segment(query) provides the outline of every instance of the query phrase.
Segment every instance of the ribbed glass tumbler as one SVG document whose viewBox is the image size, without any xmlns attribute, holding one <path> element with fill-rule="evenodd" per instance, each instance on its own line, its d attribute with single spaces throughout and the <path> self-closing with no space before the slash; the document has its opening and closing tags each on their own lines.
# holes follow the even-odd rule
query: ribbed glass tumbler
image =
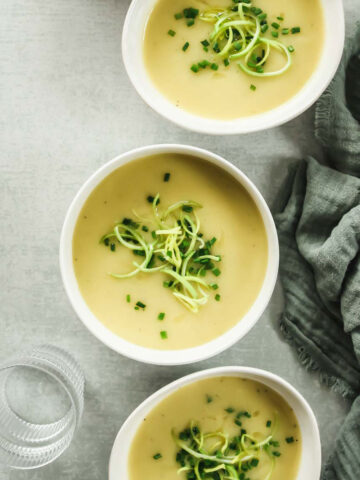
<svg viewBox="0 0 360 480">
<path fill-rule="evenodd" d="M 40 467 L 53 461 L 67 449 L 79 425 L 82 416 L 84 401 L 84 377 L 80 367 L 70 354 L 60 348 L 49 345 L 41 345 L 29 353 L 22 354 L 0 366 L 0 462 L 9 467 L 21 469 L 28 469 Z M 20 368 L 27 376 L 28 369 L 34 369 L 46 377 L 50 376 L 52 381 L 64 391 L 69 400 L 67 412 L 59 419 L 51 423 L 31 423 L 16 412 L 9 400 L 8 387 L 12 375 Z"/>
</svg>

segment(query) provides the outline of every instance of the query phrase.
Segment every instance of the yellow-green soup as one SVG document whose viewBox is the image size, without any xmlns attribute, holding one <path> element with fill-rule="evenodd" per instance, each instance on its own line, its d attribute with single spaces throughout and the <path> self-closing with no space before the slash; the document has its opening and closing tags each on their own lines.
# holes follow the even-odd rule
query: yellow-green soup
<svg viewBox="0 0 360 480">
<path fill-rule="evenodd" d="M 181 465 L 176 459 L 179 449 L 174 440 L 173 435 L 177 438 L 188 429 L 191 425 L 196 426 L 204 435 L 220 431 L 227 439 L 229 446 L 220 451 L 224 444 L 224 437 L 208 438 L 203 445 L 206 450 L 214 452 L 219 451 L 228 456 L 235 456 L 238 451 L 231 443 L 235 437 L 240 437 L 244 434 L 249 435 L 255 444 L 270 438 L 267 446 L 254 451 L 249 449 L 248 454 L 255 454 L 252 458 L 234 466 L 251 480 L 262 480 L 266 478 L 273 480 L 295 480 L 301 456 L 301 432 L 294 412 L 284 399 L 271 389 L 260 383 L 247 379 L 236 377 L 215 377 L 193 383 L 169 395 L 144 418 L 133 440 L 130 451 L 128 465 L 130 480 L 186 480 L 189 470 L 177 473 Z M 250 469 L 245 468 L 255 458 Z"/>
<path fill-rule="evenodd" d="M 267 13 L 268 30 L 261 34 L 267 39 L 280 41 L 287 47 L 293 48 L 291 55 L 292 64 L 288 70 L 281 75 L 273 77 L 253 77 L 240 70 L 235 61 L 226 66 L 209 44 L 206 53 L 201 42 L 208 38 L 214 26 L 199 19 L 202 12 L 214 7 L 227 7 L 236 5 L 230 0 L 193 0 L 190 6 L 199 9 L 200 14 L 195 19 L 194 25 L 188 27 L 186 18 L 176 19 L 174 15 L 190 7 L 188 0 L 158 0 L 148 19 L 144 35 L 143 53 L 146 68 L 151 79 L 159 91 L 173 104 L 183 110 L 208 118 L 229 120 L 259 114 L 275 108 L 287 101 L 298 93 L 309 79 L 316 68 L 322 51 L 324 39 L 324 26 L 321 0 L 258 0 L 251 4 Z M 275 49 L 264 66 L 264 72 L 278 70 L 284 63 L 284 55 Z M 204 60 L 217 63 L 219 69 L 215 71 L 209 66 L 194 73 L 190 67 Z M 300 27 L 300 33 L 291 33 L 294 27 Z M 190 44 L 184 52 L 183 48 L 186 43 Z M 274 28 L 271 24 L 279 24 L 278 28 Z M 289 31 L 286 35 L 282 33 L 284 29 Z"/>
<path fill-rule="evenodd" d="M 179 349 L 197 346 L 218 337 L 239 322 L 254 302 L 262 286 L 267 266 L 268 253 L 266 233 L 261 216 L 253 200 L 244 188 L 232 177 L 214 165 L 194 157 L 174 154 L 164 154 L 156 156 L 143 158 L 120 167 L 103 180 L 88 198 L 78 218 L 73 238 L 73 262 L 76 276 L 81 293 L 92 312 L 106 327 L 119 336 L 135 344 L 158 349 Z M 208 289 L 209 301 L 195 314 L 177 300 L 169 288 L 164 288 L 163 282 L 169 280 L 164 273 L 140 273 L 130 278 L 122 279 L 113 278 L 109 273 L 129 272 L 134 269 L 133 262 L 143 258 L 135 256 L 126 248 L 117 244 L 115 252 L 99 242 L 102 236 L 113 228 L 114 223 L 126 217 L 134 218 L 134 212 L 146 218 L 152 215 L 152 207 L 146 196 L 158 194 L 161 200 L 159 207 L 163 208 L 181 200 L 194 200 L 202 204 L 197 213 L 201 224 L 201 232 L 205 239 L 216 237 L 215 250 L 222 257 L 218 265 L 221 273 L 218 277 L 210 271 L 204 279 L 209 283 L 217 283 L 217 290 Z M 138 301 L 144 302 L 146 308 L 135 309 Z M 170 181 L 164 182 L 164 173 L 170 173 Z M 163 320 L 157 319 L 161 312 L 166 313 Z M 166 339 L 159 334 L 166 330 Z M 216 302 L 215 295 L 220 295 L 220 300 Z"/>
</svg>

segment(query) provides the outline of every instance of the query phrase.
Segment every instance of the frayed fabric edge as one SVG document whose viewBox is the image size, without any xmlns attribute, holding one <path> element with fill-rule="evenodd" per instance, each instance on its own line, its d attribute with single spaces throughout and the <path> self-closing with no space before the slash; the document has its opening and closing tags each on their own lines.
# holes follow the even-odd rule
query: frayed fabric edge
<svg viewBox="0 0 360 480">
<path fill-rule="evenodd" d="M 341 378 L 328 374 L 321 369 L 318 364 L 307 350 L 289 331 L 285 322 L 283 314 L 280 319 L 280 330 L 285 340 L 296 349 L 297 354 L 300 364 L 308 371 L 312 371 L 318 373 L 320 383 L 327 386 L 332 391 L 346 398 L 352 398 L 357 395 L 353 388 L 345 381 Z"/>
</svg>

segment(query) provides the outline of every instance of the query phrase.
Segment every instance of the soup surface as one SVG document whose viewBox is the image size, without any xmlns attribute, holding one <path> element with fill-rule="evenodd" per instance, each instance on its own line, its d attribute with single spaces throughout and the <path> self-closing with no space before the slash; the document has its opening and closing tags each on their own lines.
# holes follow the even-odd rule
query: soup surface
<svg viewBox="0 0 360 480">
<path fill-rule="evenodd" d="M 180 467 L 179 460 L 187 460 L 178 456 L 179 446 L 175 443 L 174 438 L 187 438 L 186 431 L 191 425 L 196 426 L 196 437 L 199 438 L 200 432 L 204 434 L 218 432 L 228 435 L 230 450 L 224 449 L 221 453 L 228 456 L 236 455 L 240 449 L 232 445 L 233 437 L 242 437 L 243 434 L 250 435 L 254 443 L 268 440 L 268 447 L 264 446 L 256 452 L 251 449 L 251 445 L 247 443 L 250 455 L 255 453 L 255 461 L 242 462 L 246 464 L 251 463 L 251 468 L 242 467 L 239 472 L 246 472 L 246 478 L 253 480 L 263 480 L 267 478 L 274 480 L 294 480 L 297 474 L 301 453 L 301 434 L 294 412 L 283 398 L 271 389 L 262 384 L 249 379 L 244 379 L 237 377 L 215 377 L 193 383 L 178 390 L 167 397 L 144 418 L 135 436 L 130 449 L 128 469 L 130 480 L 186 480 L 188 471 L 176 473 Z M 221 442 L 217 445 L 212 445 L 214 451 L 221 450 L 223 439 L 217 437 L 209 440 Z M 267 477 L 272 468 L 273 461 L 274 467 L 271 477 Z M 205 441 L 204 446 L 207 450 L 211 450 Z M 192 443 L 186 440 L 186 444 Z"/>
<path fill-rule="evenodd" d="M 196 346 L 211 340 L 222 334 L 235 325 L 247 312 L 256 298 L 262 285 L 267 266 L 267 237 L 260 213 L 248 193 L 235 179 L 212 164 L 190 156 L 165 154 L 141 159 L 122 166 L 104 179 L 88 198 L 78 218 L 73 239 L 73 263 L 80 290 L 87 304 L 97 318 L 114 333 L 135 344 L 158 349 L 178 349 Z M 117 243 L 115 251 L 98 242 L 103 235 L 113 229 L 114 223 L 125 217 L 134 217 L 134 210 L 140 217 L 150 217 L 153 206 L 147 201 L 147 197 L 158 193 L 161 200 L 159 207 L 165 207 L 184 199 L 198 201 L 204 206 L 197 211 L 204 239 L 216 238 L 216 253 L 222 256 L 218 266 L 221 274 L 217 276 L 210 270 L 204 278 L 208 283 L 219 285 L 216 290 L 210 289 L 208 302 L 195 313 L 186 309 L 162 282 L 170 279 L 162 272 L 140 273 L 130 278 L 120 279 L 113 278 L 109 273 L 124 273 L 134 269 L 133 262 L 143 258 L 135 256 L 126 248 Z M 135 308 L 138 301 L 142 302 L 147 308 Z M 164 173 L 170 173 L 170 181 L 164 181 Z M 162 320 L 158 319 L 160 311 L 166 314 Z M 166 339 L 159 332 L 165 332 Z"/>
<path fill-rule="evenodd" d="M 252 76 L 241 71 L 236 61 L 232 61 L 229 66 L 225 66 L 222 58 L 217 57 L 210 44 L 205 52 L 201 42 L 208 38 L 214 26 L 200 19 L 200 14 L 210 8 L 235 6 L 231 0 L 193 0 L 190 5 L 200 12 L 193 25 L 188 26 L 185 18 L 176 19 L 174 15 L 189 7 L 189 0 L 158 0 L 147 22 L 144 37 L 144 59 L 147 70 L 155 86 L 177 107 L 203 117 L 228 120 L 262 113 L 275 108 L 293 97 L 306 83 L 316 68 L 322 50 L 324 33 L 323 14 L 320 0 L 258 0 L 252 4 L 267 13 L 268 30 L 260 35 L 268 39 L 280 41 L 287 47 L 293 48 L 291 55 L 292 64 L 286 72 L 278 76 L 270 77 Z M 285 56 L 274 48 L 264 67 L 265 71 L 275 71 L 283 66 Z M 193 72 L 190 67 L 204 60 L 217 63 L 218 67 L 216 71 L 209 67 Z M 292 33 L 291 28 L 300 27 L 300 32 Z M 283 30 L 290 29 L 285 36 Z M 278 24 L 277 28 L 272 27 L 273 23 Z M 188 43 L 185 52 L 182 48 Z"/>
</svg>

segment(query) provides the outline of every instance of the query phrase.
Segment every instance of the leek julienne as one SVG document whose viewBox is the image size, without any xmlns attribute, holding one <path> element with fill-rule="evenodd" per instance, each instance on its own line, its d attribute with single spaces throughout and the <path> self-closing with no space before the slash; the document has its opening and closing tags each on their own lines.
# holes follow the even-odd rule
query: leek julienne
<svg viewBox="0 0 360 480">
<path fill-rule="evenodd" d="M 217 284 L 208 284 L 204 278 L 208 272 L 212 272 L 217 277 L 221 272 L 214 264 L 221 261 L 221 257 L 212 253 L 212 247 L 216 241 L 215 237 L 207 241 L 203 239 L 200 230 L 200 221 L 195 209 L 203 208 L 198 202 L 185 200 L 175 203 L 163 211 L 159 209 L 160 198 L 158 193 L 154 198 L 150 197 L 152 205 L 152 219 L 144 219 L 135 214 L 137 221 L 126 218 L 116 223 L 113 230 L 102 237 L 100 242 L 107 245 L 114 240 L 131 251 L 136 255 L 143 258 L 143 262 L 137 261 L 133 262 L 135 269 L 127 273 L 109 273 L 113 278 L 124 279 L 132 277 L 141 272 L 146 273 L 162 272 L 168 278 L 163 283 L 181 303 L 194 313 L 198 312 L 200 307 L 207 303 L 210 295 L 209 290 L 218 288 Z M 148 225 L 152 225 L 153 229 L 149 229 Z"/>
</svg>

